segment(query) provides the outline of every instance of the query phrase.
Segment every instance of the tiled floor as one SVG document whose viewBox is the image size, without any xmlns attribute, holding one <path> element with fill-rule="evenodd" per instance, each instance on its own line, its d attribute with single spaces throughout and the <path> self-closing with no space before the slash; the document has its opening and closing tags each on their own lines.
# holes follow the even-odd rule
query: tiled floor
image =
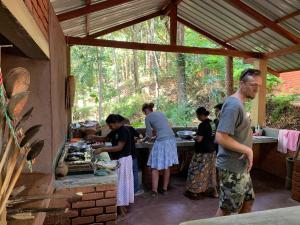
<svg viewBox="0 0 300 225">
<path fill-rule="evenodd" d="M 120 221 L 116 224 L 120 225 L 176 225 L 181 222 L 196 219 L 213 217 L 218 207 L 218 199 L 208 198 L 200 200 L 190 200 L 183 195 L 185 188 L 185 178 L 177 176 L 171 178 L 171 187 L 167 196 L 160 195 L 156 198 L 152 198 L 149 194 L 146 193 L 142 196 L 136 198 L 135 203 L 131 206 L 130 211 L 125 220 Z M 300 205 L 300 203 L 295 201 L 290 198 L 290 191 L 284 189 L 284 183 L 281 179 L 280 181 L 275 177 L 260 171 L 253 171 L 252 176 L 256 197 L 253 209 L 255 211 Z"/>
</svg>

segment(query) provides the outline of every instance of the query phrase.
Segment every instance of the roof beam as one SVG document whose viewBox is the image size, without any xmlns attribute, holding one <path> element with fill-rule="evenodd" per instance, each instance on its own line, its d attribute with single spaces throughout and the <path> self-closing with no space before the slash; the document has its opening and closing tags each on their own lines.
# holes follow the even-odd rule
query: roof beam
<svg viewBox="0 0 300 225">
<path fill-rule="evenodd" d="M 182 0 L 170 0 L 166 6 L 164 7 L 162 7 L 162 13 L 165 15 L 169 15 L 171 12 L 174 5 L 176 6 L 179 5 Z"/>
<path fill-rule="evenodd" d="M 282 56 L 293 53 L 298 52 L 300 52 L 300 44 L 295 45 L 291 46 L 281 49 L 271 52 L 267 53 L 264 54 L 264 57 L 268 59 Z"/>
<path fill-rule="evenodd" d="M 255 20 L 262 24 L 262 25 L 271 29 L 292 42 L 297 44 L 300 43 L 300 38 L 289 32 L 269 19 L 263 15 L 259 13 L 244 3 L 240 0 L 225 0 L 227 3 L 236 8 L 242 12 L 253 18 Z"/>
<path fill-rule="evenodd" d="M 298 68 L 292 69 L 279 71 L 279 73 L 284 73 L 289 72 L 300 71 L 300 67 Z"/>
<path fill-rule="evenodd" d="M 221 49 L 203 48 L 193 47 L 181 46 L 177 46 L 154 44 L 139 43 L 133 42 L 114 41 L 110 40 L 105 40 L 88 38 L 70 37 L 66 37 L 66 40 L 69 45 L 83 45 L 96 46 L 116 48 L 129 49 L 139 50 L 154 51 L 170 52 L 179 53 L 202 54 L 217 55 L 228 56 L 258 58 L 262 58 L 261 53 L 255 52 L 240 51 L 234 50 Z"/>
<path fill-rule="evenodd" d="M 269 67 L 267 67 L 267 72 L 276 76 L 277 77 L 281 76 L 280 75 L 280 73 L 279 72 L 274 70 Z"/>
<path fill-rule="evenodd" d="M 172 3 L 170 4 L 172 4 L 172 8 L 170 14 L 170 44 L 172 45 L 176 45 L 177 43 L 177 5 L 176 5 Z"/>
<path fill-rule="evenodd" d="M 219 39 L 207 32 L 198 27 L 197 27 L 189 22 L 179 17 L 178 16 L 178 21 L 184 25 L 195 31 L 200 34 L 205 36 L 216 43 L 228 49 L 235 50 L 236 50 L 235 48 L 230 45 L 229 45 L 225 42 Z"/>
<path fill-rule="evenodd" d="M 251 34 L 264 29 L 265 28 L 267 27 L 265 26 L 260 26 L 256 28 L 248 31 L 246 32 L 244 32 L 233 37 L 226 40 L 224 41 L 226 42 L 230 42 L 243 37 L 247 35 Z M 297 10 L 292 13 L 286 15 L 274 21 L 275 23 L 279 23 L 289 19 L 296 16 L 300 15 L 300 10 Z"/>
<path fill-rule="evenodd" d="M 134 0 L 106 0 L 106 1 L 90 5 L 87 5 L 78 9 L 77 9 L 67 12 L 57 15 L 59 21 L 61 22 L 67 20 L 85 15 L 91 13 L 102 10 L 106 9 L 123 4 L 133 1 Z"/>
<path fill-rule="evenodd" d="M 162 15 L 162 13 L 160 12 L 156 12 L 149 15 L 141 17 L 137 19 L 127 22 L 124 23 L 110 28 L 104 30 L 87 36 L 89 38 L 96 38 L 100 36 L 102 36 L 106 34 L 111 33 L 115 31 L 120 30 L 124 28 L 128 27 L 132 25 L 140 23 L 158 16 Z"/>
<path fill-rule="evenodd" d="M 86 33 L 86 36 L 88 36 L 90 31 L 90 25 L 89 14 L 86 14 L 85 19 L 85 23 L 86 27 L 85 25 L 86 31 L 85 29 Z M 85 0 L 86 5 L 90 5 L 91 4 L 91 0 Z"/>
</svg>

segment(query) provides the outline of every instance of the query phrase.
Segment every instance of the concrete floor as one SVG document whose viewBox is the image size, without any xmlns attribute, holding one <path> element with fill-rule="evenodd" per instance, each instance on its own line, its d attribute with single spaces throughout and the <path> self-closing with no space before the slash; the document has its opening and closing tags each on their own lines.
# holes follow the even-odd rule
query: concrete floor
<svg viewBox="0 0 300 225">
<path fill-rule="evenodd" d="M 182 222 L 192 220 L 213 217 L 218 206 L 218 199 L 210 198 L 208 197 L 201 200 L 191 200 L 185 197 L 183 193 L 185 190 L 185 178 L 178 176 L 171 176 L 171 183 L 169 192 L 167 196 L 160 195 L 156 198 L 151 198 L 148 192 L 143 195 L 135 198 L 135 202 L 131 207 L 129 212 L 124 221 L 118 221 L 117 225 L 177 225 Z M 300 205 L 300 203 L 295 201 L 290 198 L 290 191 L 284 189 L 284 181 L 263 172 L 254 170 L 252 173 L 252 177 L 256 196 L 256 200 L 254 204 L 253 211 L 257 211 L 292 206 Z"/>
</svg>

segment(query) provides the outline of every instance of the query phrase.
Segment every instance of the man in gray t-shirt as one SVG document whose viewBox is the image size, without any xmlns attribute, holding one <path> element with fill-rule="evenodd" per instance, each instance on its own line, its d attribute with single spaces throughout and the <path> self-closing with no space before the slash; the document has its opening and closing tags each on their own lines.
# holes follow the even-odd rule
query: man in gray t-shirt
<svg viewBox="0 0 300 225">
<path fill-rule="evenodd" d="M 240 86 L 236 93 L 226 99 L 223 105 L 221 112 L 219 123 L 216 134 L 216 140 L 219 145 L 216 166 L 218 167 L 220 184 L 220 189 L 219 208 L 215 216 L 221 216 L 228 215 L 235 212 L 242 213 L 250 212 L 251 210 L 254 199 L 254 193 L 251 178 L 249 172 L 252 166 L 253 161 L 252 142 L 252 135 L 250 127 L 250 119 L 246 114 L 244 107 L 245 102 L 250 99 L 254 99 L 262 82 L 259 70 L 249 69 L 243 71 L 240 77 Z"/>
</svg>

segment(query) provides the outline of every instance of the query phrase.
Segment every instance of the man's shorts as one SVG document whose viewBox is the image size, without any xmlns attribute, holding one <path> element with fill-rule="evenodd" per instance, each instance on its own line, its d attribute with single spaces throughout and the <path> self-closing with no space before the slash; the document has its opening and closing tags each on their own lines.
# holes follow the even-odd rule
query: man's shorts
<svg viewBox="0 0 300 225">
<path fill-rule="evenodd" d="M 241 173 L 236 173 L 229 171 L 225 169 L 219 169 L 220 191 L 219 206 L 220 208 L 229 212 L 234 213 L 239 211 L 245 201 L 253 201 L 255 197 L 253 189 L 252 182 L 250 175 L 251 174 L 247 172 Z"/>
</svg>

